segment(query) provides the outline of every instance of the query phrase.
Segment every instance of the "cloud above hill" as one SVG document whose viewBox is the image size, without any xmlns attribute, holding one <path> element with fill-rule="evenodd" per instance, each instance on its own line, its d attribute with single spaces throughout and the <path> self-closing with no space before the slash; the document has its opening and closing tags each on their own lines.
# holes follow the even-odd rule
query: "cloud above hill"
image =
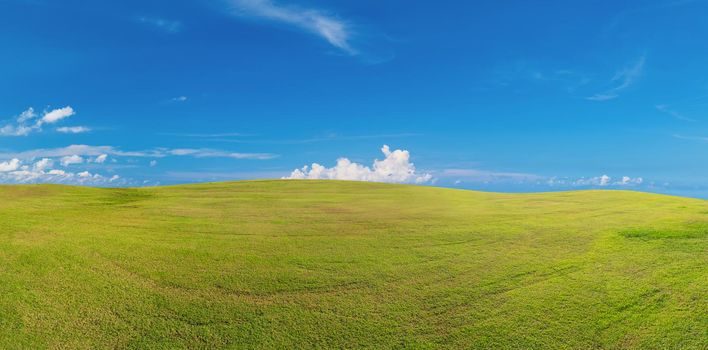
<svg viewBox="0 0 708 350">
<path fill-rule="evenodd" d="M 638 177 L 623 176 L 619 178 L 614 178 L 604 174 L 604 175 L 592 177 L 584 177 L 577 179 L 560 178 L 556 177 L 549 178 L 546 182 L 549 186 L 574 187 L 636 187 L 645 183 L 644 178 Z"/>
<path fill-rule="evenodd" d="M 34 162 L 24 162 L 19 159 L 15 158 L 7 161 L 0 162 L 0 183 L 53 183 L 96 186 L 119 186 L 128 184 L 119 175 L 106 176 L 88 171 L 72 172 L 57 169 L 53 169 L 55 163 L 52 159 L 44 158 Z M 65 159 L 62 159 L 61 163 L 63 167 L 71 164 L 65 164 Z"/>
<path fill-rule="evenodd" d="M 0 152 L 0 183 L 55 183 L 100 186 L 113 186 L 136 185 L 135 181 L 130 178 L 125 178 L 112 174 L 108 176 L 105 172 L 114 173 L 117 163 L 133 165 L 142 164 L 154 168 L 157 164 L 154 159 L 146 162 L 145 158 L 156 158 L 161 159 L 170 157 L 215 158 L 241 160 L 264 161 L 278 157 L 278 154 L 264 153 L 247 153 L 205 148 L 176 148 L 178 149 L 160 147 L 139 151 L 124 151 L 112 146 L 71 145 L 66 147 L 28 150 L 16 152 Z M 93 173 L 100 170 L 104 175 Z"/>
<path fill-rule="evenodd" d="M 415 183 L 420 184 L 428 182 L 432 180 L 432 175 L 425 173 L 421 173 L 417 172 L 414 164 L 410 162 L 410 153 L 406 150 L 397 150 L 391 151 L 388 145 L 384 145 L 381 150 L 385 157 L 383 160 L 375 159 L 371 167 L 350 161 L 348 158 L 339 158 L 334 167 L 328 168 L 317 163 L 294 170 L 291 174 L 283 179 L 318 179 L 362 181 L 396 183 Z"/>
</svg>

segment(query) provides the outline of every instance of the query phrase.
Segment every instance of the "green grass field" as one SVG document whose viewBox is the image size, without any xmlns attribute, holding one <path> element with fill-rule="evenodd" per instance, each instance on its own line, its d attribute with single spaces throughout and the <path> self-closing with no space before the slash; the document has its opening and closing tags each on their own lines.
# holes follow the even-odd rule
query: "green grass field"
<svg viewBox="0 0 708 350">
<path fill-rule="evenodd" d="M 138 189 L 104 189 L 52 186 L 0 186 L 0 348 L 342 348 L 619 349 L 708 349 L 708 201 L 624 191 L 590 191 L 535 194 L 497 194 L 426 187 L 327 181 L 255 181 Z"/>
</svg>

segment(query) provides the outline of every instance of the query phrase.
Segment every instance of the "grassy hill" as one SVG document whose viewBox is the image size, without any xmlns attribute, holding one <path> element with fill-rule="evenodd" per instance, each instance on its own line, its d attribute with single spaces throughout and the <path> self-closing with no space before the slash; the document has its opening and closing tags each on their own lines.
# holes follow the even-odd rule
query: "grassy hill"
<svg viewBox="0 0 708 350">
<path fill-rule="evenodd" d="M 357 348 L 637 348 L 708 349 L 708 201 L 621 191 L 592 191 L 536 194 L 496 194 L 425 187 L 345 182 L 299 181 L 254 181 L 138 189 L 102 189 L 53 186 L 0 186 L 0 348 Z"/>
</svg>

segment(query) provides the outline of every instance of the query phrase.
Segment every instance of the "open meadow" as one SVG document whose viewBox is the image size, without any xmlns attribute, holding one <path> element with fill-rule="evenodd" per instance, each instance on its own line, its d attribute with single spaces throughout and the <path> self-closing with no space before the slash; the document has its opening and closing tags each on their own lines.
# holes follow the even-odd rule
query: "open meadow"
<svg viewBox="0 0 708 350">
<path fill-rule="evenodd" d="M 0 187 L 0 348 L 431 348 L 529 349 L 554 348 L 591 349 L 708 349 L 708 201 L 626 191 L 587 191 L 526 194 L 498 194 L 427 187 L 332 181 L 247 181 L 134 189 L 106 189 L 49 185 Z"/>
</svg>

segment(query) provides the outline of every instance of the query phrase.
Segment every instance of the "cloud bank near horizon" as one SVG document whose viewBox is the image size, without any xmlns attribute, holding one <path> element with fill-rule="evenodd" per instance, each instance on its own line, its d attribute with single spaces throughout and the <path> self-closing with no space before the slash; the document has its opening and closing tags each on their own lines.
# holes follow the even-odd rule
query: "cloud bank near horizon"
<svg viewBox="0 0 708 350">
<path fill-rule="evenodd" d="M 431 174 L 417 172 L 415 166 L 410 160 L 410 153 L 406 150 L 398 150 L 391 151 L 388 145 L 384 145 L 381 150 L 385 157 L 383 160 L 375 159 L 371 167 L 356 163 L 344 157 L 338 159 L 334 167 L 328 168 L 317 163 L 294 170 L 291 174 L 283 179 L 299 179 L 342 180 L 376 182 L 397 183 L 410 183 L 421 184 L 430 182 L 434 179 Z"/>
</svg>

